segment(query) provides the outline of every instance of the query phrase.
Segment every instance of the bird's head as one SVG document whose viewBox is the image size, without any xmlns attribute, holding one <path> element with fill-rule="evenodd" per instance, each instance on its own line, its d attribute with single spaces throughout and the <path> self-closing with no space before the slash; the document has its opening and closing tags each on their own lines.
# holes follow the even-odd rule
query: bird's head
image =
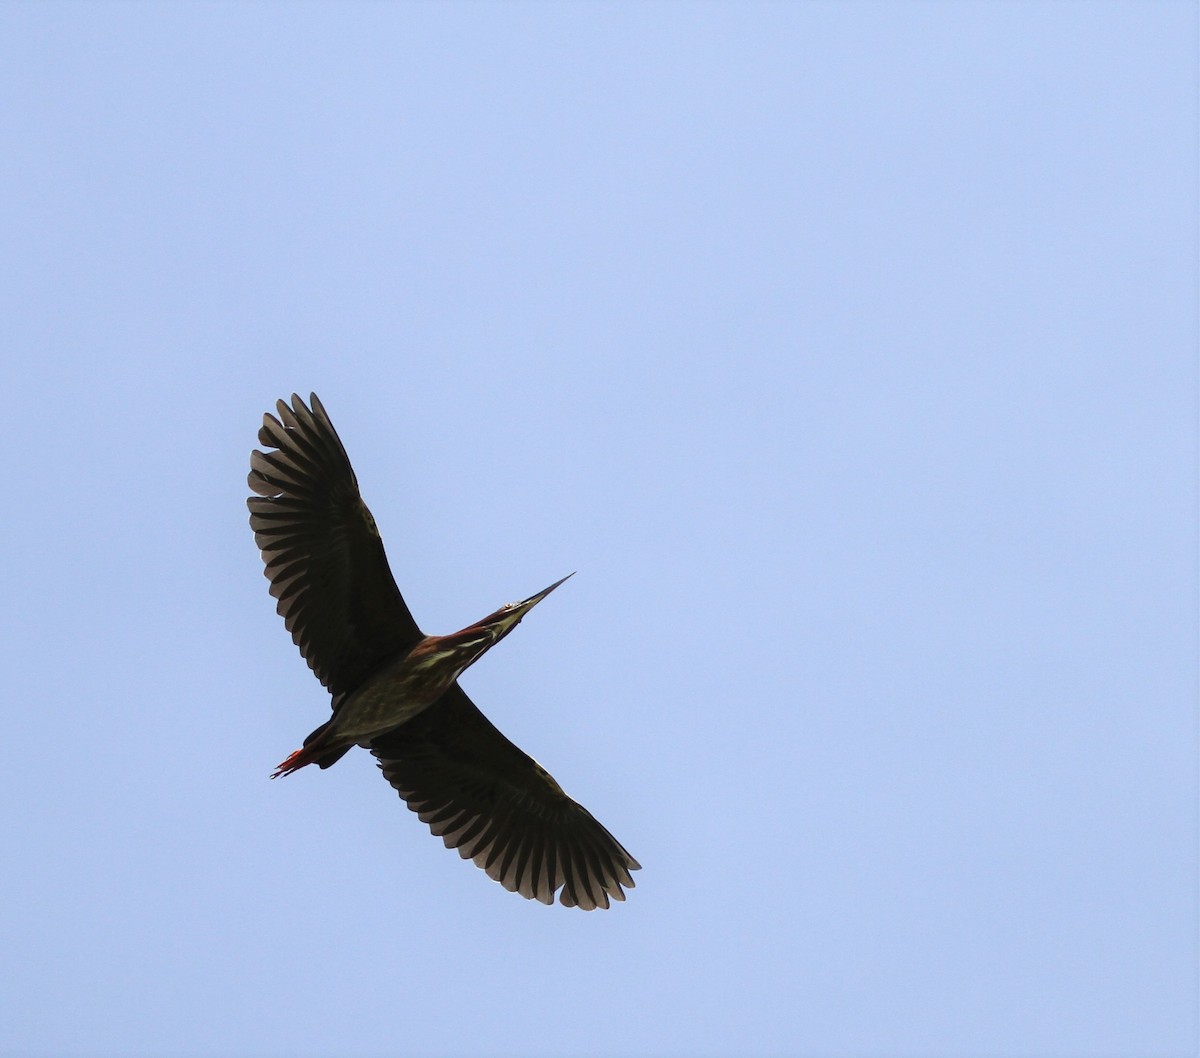
<svg viewBox="0 0 1200 1058">
<path fill-rule="evenodd" d="M 466 629 L 461 634 L 472 632 L 482 633 L 489 637 L 488 647 L 492 646 L 509 633 L 531 609 L 574 574 L 572 572 L 536 594 L 522 601 L 504 605 L 480 621 Z"/>
<path fill-rule="evenodd" d="M 510 632 L 530 610 L 573 574 L 572 573 L 532 596 L 520 602 L 507 604 L 481 620 L 455 633 L 440 637 L 431 637 L 415 649 L 427 657 L 423 664 L 453 665 L 456 675 L 472 664 Z"/>
</svg>

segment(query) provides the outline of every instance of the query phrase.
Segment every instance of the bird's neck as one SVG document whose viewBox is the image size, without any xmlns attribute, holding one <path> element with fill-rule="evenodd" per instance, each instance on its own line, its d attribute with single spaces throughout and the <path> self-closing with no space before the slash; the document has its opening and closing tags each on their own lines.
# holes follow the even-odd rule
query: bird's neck
<svg viewBox="0 0 1200 1058">
<path fill-rule="evenodd" d="M 414 647 L 406 660 L 406 667 L 419 672 L 442 670 L 452 674 L 450 680 L 456 679 L 458 675 L 477 660 L 496 642 L 498 637 L 493 630 L 473 627 L 445 636 L 428 636 Z"/>
</svg>

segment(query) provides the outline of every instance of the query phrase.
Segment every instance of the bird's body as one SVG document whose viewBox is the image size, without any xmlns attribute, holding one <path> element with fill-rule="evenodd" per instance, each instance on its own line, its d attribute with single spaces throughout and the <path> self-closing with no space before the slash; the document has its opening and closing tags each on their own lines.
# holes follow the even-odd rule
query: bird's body
<svg viewBox="0 0 1200 1058">
<path fill-rule="evenodd" d="M 362 501 L 348 457 L 315 393 L 308 408 L 298 396 L 277 404 L 279 418 L 265 416 L 259 442 L 277 451 L 251 453 L 251 520 L 279 611 L 309 665 L 333 695 L 333 714 L 272 775 L 288 774 L 312 763 L 328 768 L 356 744 L 374 753 L 385 776 L 432 831 L 510 890 L 552 904 L 557 890 L 562 904 L 590 909 L 622 899 L 639 864 L 586 810 L 566 795 L 545 769 L 506 739 L 475 707 L 457 684 L 457 677 L 515 627 L 526 613 L 568 578 L 448 636 L 426 636 L 418 629 L 393 580 L 374 520 Z"/>
<path fill-rule="evenodd" d="M 370 739 L 390 732 L 434 704 L 447 692 L 458 676 L 512 629 L 529 609 L 568 578 L 564 578 L 525 602 L 507 605 L 476 624 L 448 636 L 425 636 L 404 654 L 396 656 L 340 702 L 332 719 L 312 733 L 302 749 L 294 752 L 273 774 L 273 779 L 315 762 L 327 767 L 354 745 L 370 748 Z"/>
</svg>

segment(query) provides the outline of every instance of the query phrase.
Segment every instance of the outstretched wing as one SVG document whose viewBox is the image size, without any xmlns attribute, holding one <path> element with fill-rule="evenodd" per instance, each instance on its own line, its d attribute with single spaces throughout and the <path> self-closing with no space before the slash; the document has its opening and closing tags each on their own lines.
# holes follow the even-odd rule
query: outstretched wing
<svg viewBox="0 0 1200 1058">
<path fill-rule="evenodd" d="M 247 500 L 250 518 L 279 614 L 311 669 L 335 697 L 355 689 L 384 661 L 408 650 L 423 637 L 394 581 L 374 519 L 361 499 L 355 474 L 331 421 L 316 395 L 311 395 L 311 409 L 294 393 L 291 405 L 277 401 L 278 418 L 266 413 L 258 442 L 272 451 L 253 450 L 248 484 L 255 495 Z"/>
<path fill-rule="evenodd" d="M 496 730 L 455 682 L 435 704 L 395 730 L 373 740 L 370 747 L 386 778 L 431 831 L 509 890 L 550 905 L 561 886 L 560 903 L 588 910 L 609 907 L 609 899 L 624 901 L 623 887 L 635 887 L 630 872 L 641 866 L 588 811 L 565 794 L 548 772 Z"/>
</svg>

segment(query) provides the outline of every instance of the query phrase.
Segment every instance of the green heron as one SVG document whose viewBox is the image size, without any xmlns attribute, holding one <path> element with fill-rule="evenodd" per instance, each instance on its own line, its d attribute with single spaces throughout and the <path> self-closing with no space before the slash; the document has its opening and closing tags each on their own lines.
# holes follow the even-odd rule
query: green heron
<svg viewBox="0 0 1200 1058">
<path fill-rule="evenodd" d="M 312 393 L 309 406 L 293 393 L 291 405 L 277 401 L 278 418 L 266 413 L 258 442 L 269 450 L 251 452 L 249 516 L 279 613 L 312 671 L 332 695 L 332 716 L 277 768 L 272 779 L 313 763 L 327 769 L 355 745 L 369 749 L 390 784 L 433 833 L 509 890 L 531 899 L 589 910 L 623 900 L 639 864 L 585 808 L 569 797 L 543 767 L 517 747 L 484 717 L 456 682 L 460 674 L 511 631 L 528 612 L 567 578 L 518 603 L 509 604 L 455 634 L 429 637 L 419 630 L 392 576 L 375 521 L 362 500 L 348 456 L 320 400 Z"/>
</svg>

